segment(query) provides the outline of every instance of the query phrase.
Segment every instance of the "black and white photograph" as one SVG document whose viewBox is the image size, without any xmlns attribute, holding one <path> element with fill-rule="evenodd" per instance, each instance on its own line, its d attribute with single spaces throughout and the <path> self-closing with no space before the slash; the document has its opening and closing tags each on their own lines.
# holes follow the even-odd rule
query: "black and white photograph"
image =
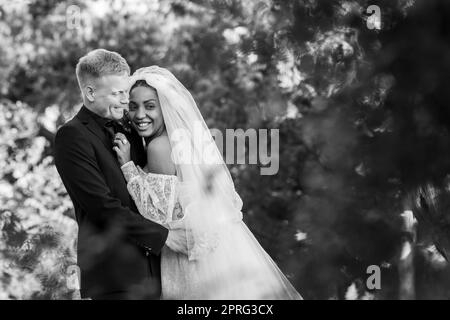
<svg viewBox="0 0 450 320">
<path fill-rule="evenodd" d="M 289 306 L 299 308 L 309 300 L 450 300 L 450 0 L 437 0 L 0 0 L 0 300 L 175 300 L 173 315 L 208 317 L 221 311 L 223 315 L 275 316 L 283 308 L 275 301 L 290 300 Z M 220 309 L 195 306 L 201 301 L 227 301 Z"/>
</svg>

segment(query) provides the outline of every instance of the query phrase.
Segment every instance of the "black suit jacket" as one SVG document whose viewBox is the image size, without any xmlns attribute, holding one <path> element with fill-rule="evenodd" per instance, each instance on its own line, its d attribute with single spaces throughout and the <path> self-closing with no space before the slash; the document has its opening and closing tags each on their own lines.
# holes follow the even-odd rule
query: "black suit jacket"
<svg viewBox="0 0 450 320">
<path fill-rule="evenodd" d="M 138 299 L 159 299 L 161 291 L 160 264 L 159 254 L 167 238 L 168 230 L 160 225 L 143 218 L 139 213 L 127 190 L 126 183 L 113 149 L 113 144 L 100 126 L 93 118 L 84 105 L 77 115 L 60 128 L 55 137 L 55 164 L 74 206 L 78 227 L 78 262 L 81 272 L 81 297 L 119 296 L 123 298 Z M 136 135 L 128 136 L 132 146 L 132 156 L 138 161 L 138 156 L 142 150 L 135 149 L 143 145 L 133 139 L 141 139 Z"/>
</svg>

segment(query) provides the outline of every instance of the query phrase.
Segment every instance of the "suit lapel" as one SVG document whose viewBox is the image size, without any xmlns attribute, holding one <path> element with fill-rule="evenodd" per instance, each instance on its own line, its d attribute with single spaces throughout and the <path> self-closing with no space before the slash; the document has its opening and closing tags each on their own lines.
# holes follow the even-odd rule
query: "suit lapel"
<svg viewBox="0 0 450 320">
<path fill-rule="evenodd" d="M 80 110 L 77 116 L 80 120 L 87 128 L 90 131 L 101 141 L 109 152 L 113 155 L 117 163 L 116 155 L 113 150 L 113 145 L 97 122 L 93 119 L 87 110 L 85 106 L 83 106 Z"/>
<path fill-rule="evenodd" d="M 110 154 L 113 159 L 112 159 L 115 164 L 118 171 L 122 173 L 122 171 L 116 155 L 112 148 L 113 146 L 112 142 L 110 142 L 108 138 L 102 129 L 89 113 L 89 112 L 84 105 L 80 110 L 77 115 L 78 119 L 86 126 L 88 130 L 92 132 L 103 144 Z M 129 194 L 127 190 L 127 183 L 124 176 L 121 174 L 123 186 L 124 193 L 123 194 L 128 196 L 128 201 L 124 201 L 123 197 L 121 200 L 125 205 L 129 206 L 135 212 L 139 212 L 133 200 Z"/>
</svg>

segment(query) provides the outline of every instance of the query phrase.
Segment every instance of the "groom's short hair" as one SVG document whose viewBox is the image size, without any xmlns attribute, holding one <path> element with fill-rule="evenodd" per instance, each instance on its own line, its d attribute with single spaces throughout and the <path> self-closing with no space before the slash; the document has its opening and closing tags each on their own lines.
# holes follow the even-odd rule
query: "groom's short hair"
<svg viewBox="0 0 450 320">
<path fill-rule="evenodd" d="M 91 51 L 84 56 L 80 58 L 76 66 L 76 75 L 81 91 L 89 79 L 97 79 L 103 76 L 116 74 L 120 74 L 126 72 L 129 76 L 130 72 L 130 68 L 126 61 L 119 53 L 102 49 L 98 49 Z"/>
</svg>

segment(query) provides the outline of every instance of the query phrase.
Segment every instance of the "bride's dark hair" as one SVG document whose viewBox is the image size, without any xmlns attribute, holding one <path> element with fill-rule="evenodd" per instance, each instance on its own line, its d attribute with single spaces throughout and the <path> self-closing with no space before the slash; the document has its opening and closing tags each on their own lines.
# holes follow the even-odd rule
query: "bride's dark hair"
<svg viewBox="0 0 450 320">
<path fill-rule="evenodd" d="M 156 89 L 151 86 L 144 80 L 138 80 L 131 86 L 130 91 L 131 94 L 132 90 L 133 90 L 138 87 L 146 87 L 152 89 L 154 89 L 156 92 Z"/>
</svg>

